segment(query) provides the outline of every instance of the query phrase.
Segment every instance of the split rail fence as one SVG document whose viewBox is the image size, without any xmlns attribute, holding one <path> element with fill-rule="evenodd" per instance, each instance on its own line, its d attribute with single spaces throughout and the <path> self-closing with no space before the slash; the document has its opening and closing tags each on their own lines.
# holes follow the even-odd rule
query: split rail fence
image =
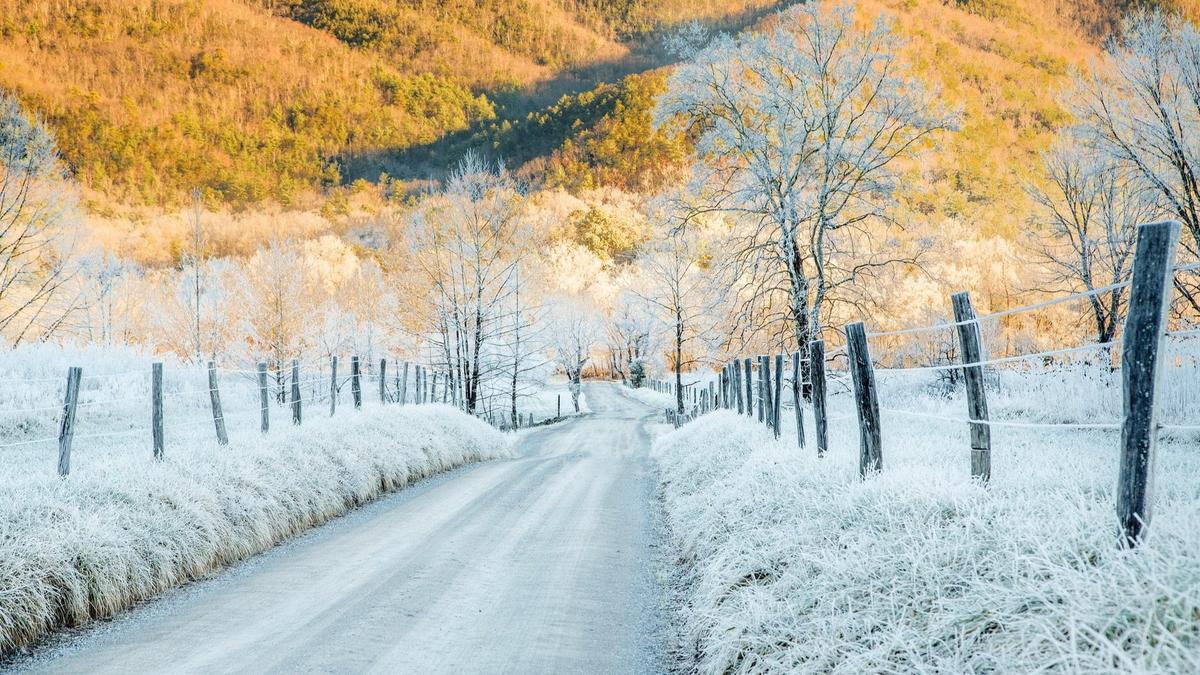
<svg viewBox="0 0 1200 675">
<path fill-rule="evenodd" d="M 790 383 L 799 447 L 806 445 L 801 392 L 802 382 L 809 382 L 817 456 L 824 456 L 829 447 L 829 423 L 856 417 L 859 431 L 859 473 L 863 479 L 883 469 L 884 429 L 881 412 L 963 424 L 969 428 L 970 476 L 986 484 L 992 476 L 991 428 L 1070 428 L 1120 431 L 1117 507 L 1121 545 L 1134 548 L 1144 539 L 1151 517 L 1150 491 L 1156 439 L 1160 430 L 1200 431 L 1200 425 L 1160 424 L 1156 418 L 1163 370 L 1164 342 L 1169 338 L 1200 337 L 1200 330 L 1168 330 L 1168 307 L 1175 273 L 1200 270 L 1200 263 L 1174 265 L 1180 230 L 1179 222 L 1169 221 L 1140 225 L 1130 280 L 987 315 L 977 315 L 967 291 L 952 295 L 953 322 L 869 334 L 861 321 L 844 327 L 845 346 L 827 351 L 822 339 L 809 343 L 809 359 L 802 361 L 800 352 L 736 358 L 721 367 L 714 380 L 684 386 L 685 413 L 667 409 L 667 421 L 678 425 L 714 409 L 730 409 L 756 418 L 780 436 L 783 371 L 790 366 Z M 1061 423 L 990 419 L 984 378 L 986 367 L 1091 351 L 1120 348 L 1123 405 L 1121 419 L 1109 422 Z M 1120 340 L 988 359 L 979 322 L 1024 313 L 1095 296 L 1126 287 L 1130 290 L 1124 329 Z M 881 406 L 876 372 L 959 371 L 965 384 L 967 409 L 963 418 Z M 875 367 L 869 344 L 870 339 L 952 330 L 956 332 L 959 363 L 884 369 Z M 854 399 L 855 414 L 832 418 L 827 413 L 829 371 L 826 364 L 836 356 L 845 356 Z M 653 390 L 675 395 L 675 383 L 663 380 L 651 380 Z"/>
</svg>

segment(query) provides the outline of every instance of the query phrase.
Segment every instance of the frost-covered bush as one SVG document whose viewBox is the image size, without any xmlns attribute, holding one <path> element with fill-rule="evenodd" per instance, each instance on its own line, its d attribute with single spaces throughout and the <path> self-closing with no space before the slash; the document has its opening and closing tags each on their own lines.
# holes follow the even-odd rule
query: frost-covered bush
<svg viewBox="0 0 1200 675">
<path fill-rule="evenodd" d="M 51 451 L 7 452 L 0 474 L 0 654 L 29 642 L 58 627 L 74 625 L 115 612 L 169 588 L 266 549 L 284 539 L 415 480 L 465 464 L 508 454 L 505 437 L 484 423 L 444 405 L 371 407 L 295 426 L 277 423 L 269 435 L 233 434 L 231 446 L 217 448 L 209 436 L 187 438 L 168 447 L 165 461 L 155 463 L 145 451 L 93 450 L 65 481 L 55 476 Z"/>
<path fill-rule="evenodd" d="M 818 461 L 812 448 L 800 451 L 792 434 L 776 442 L 760 424 L 721 410 L 660 438 L 654 447 L 674 550 L 681 563 L 681 653 L 701 673 L 884 672 L 1200 672 L 1200 483 L 1200 460 L 1193 441 L 1160 443 L 1153 519 L 1147 544 L 1137 551 L 1118 551 L 1114 510 L 1117 448 L 1110 432 L 994 430 L 994 480 L 986 487 L 970 481 L 967 430 L 924 420 L 884 419 L 884 471 L 864 482 L 857 475 L 857 430 L 853 420 L 832 423 L 830 453 Z"/>
</svg>

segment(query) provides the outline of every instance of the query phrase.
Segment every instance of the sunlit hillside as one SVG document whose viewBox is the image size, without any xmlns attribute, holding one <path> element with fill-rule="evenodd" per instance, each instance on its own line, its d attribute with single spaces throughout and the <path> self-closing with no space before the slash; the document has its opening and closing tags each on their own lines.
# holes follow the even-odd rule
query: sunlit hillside
<svg viewBox="0 0 1200 675">
<path fill-rule="evenodd" d="M 0 87 L 16 92 L 27 107 L 49 121 L 72 172 L 102 206 L 117 204 L 179 205 L 193 188 L 202 188 L 212 200 L 242 207 L 265 201 L 289 203 L 303 193 L 346 183 L 361 175 L 376 180 L 382 171 L 404 174 L 395 158 L 496 116 L 521 115 L 564 94 L 649 66 L 658 57 L 637 51 L 652 28 L 695 17 L 738 23 L 747 7 L 771 5 L 760 0 L 658 1 L 616 3 L 574 2 L 441 2 L 201 0 L 0 0 Z"/>
</svg>

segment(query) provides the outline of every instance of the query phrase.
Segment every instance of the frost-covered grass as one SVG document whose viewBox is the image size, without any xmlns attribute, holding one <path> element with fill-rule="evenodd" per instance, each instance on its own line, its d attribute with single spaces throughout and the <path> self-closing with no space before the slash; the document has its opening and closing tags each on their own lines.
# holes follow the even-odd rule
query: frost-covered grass
<svg viewBox="0 0 1200 675">
<path fill-rule="evenodd" d="M 52 630 L 112 614 L 136 602 L 258 552 L 389 491 L 460 465 L 508 454 L 507 439 L 485 423 L 443 405 L 408 406 L 368 404 L 355 412 L 345 396 L 336 416 L 328 417 L 328 403 L 307 407 L 303 426 L 294 427 L 285 408 L 273 408 L 271 433 L 260 435 L 254 385 L 223 377 L 231 441 L 225 448 L 216 446 L 205 393 L 193 397 L 197 373 L 187 369 L 167 370 L 167 387 L 166 412 L 167 446 L 164 462 L 152 461 L 149 436 L 140 430 L 149 423 L 146 382 L 136 371 L 149 369 L 145 359 L 108 353 L 108 359 L 92 359 L 84 374 L 134 371 L 136 376 L 85 380 L 83 400 L 112 401 L 78 410 L 80 434 L 134 431 L 130 434 L 77 438 L 70 477 L 57 478 L 55 445 L 38 443 L 0 449 L 0 654 L 30 642 Z M 12 413 L 0 428 L 0 444 L 56 432 L 56 412 Z M 0 391 L 0 409 L 34 408 L 61 395 L 61 384 L 33 382 Z M 46 368 L 48 378 L 65 371 L 65 363 Z M 15 374 L 37 379 L 28 368 Z M 71 361 L 87 355 L 68 354 Z"/>
<path fill-rule="evenodd" d="M 674 409 L 677 401 L 673 395 L 658 392 L 647 387 L 635 388 L 624 385 L 623 389 L 626 394 L 635 399 L 651 407 L 660 412 L 669 408 Z"/>
<path fill-rule="evenodd" d="M 994 429 L 993 482 L 986 487 L 970 481 L 966 426 L 894 416 L 884 416 L 884 471 L 864 482 L 858 479 L 856 421 L 833 422 L 830 454 L 818 461 L 814 449 L 798 450 L 789 416 L 784 437 L 776 442 L 759 424 L 721 410 L 660 438 L 654 446 L 672 541 L 681 564 L 681 660 L 701 673 L 874 672 L 1200 672 L 1200 475 L 1196 436 L 1179 435 L 1159 445 L 1153 518 L 1148 543 L 1135 552 L 1117 550 L 1114 496 L 1117 468 L 1116 434 L 1101 431 Z M 935 410 L 957 404 L 886 386 L 884 395 L 908 395 L 907 405 Z M 833 401 L 834 414 L 848 410 L 843 397 Z"/>
</svg>

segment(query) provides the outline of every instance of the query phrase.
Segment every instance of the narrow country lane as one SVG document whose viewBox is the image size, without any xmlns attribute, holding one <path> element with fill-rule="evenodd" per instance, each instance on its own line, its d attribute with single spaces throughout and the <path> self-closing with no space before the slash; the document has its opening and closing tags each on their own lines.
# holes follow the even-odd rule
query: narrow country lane
<svg viewBox="0 0 1200 675">
<path fill-rule="evenodd" d="M 662 596 L 655 578 L 655 511 L 648 463 L 647 407 L 624 396 L 617 386 L 596 384 L 586 390 L 594 415 L 526 433 L 514 459 L 467 467 L 384 498 L 221 575 L 173 593 L 125 615 L 49 645 L 16 668 L 30 672 L 63 673 L 202 672 L 557 673 L 644 673 L 661 671 Z"/>
</svg>

